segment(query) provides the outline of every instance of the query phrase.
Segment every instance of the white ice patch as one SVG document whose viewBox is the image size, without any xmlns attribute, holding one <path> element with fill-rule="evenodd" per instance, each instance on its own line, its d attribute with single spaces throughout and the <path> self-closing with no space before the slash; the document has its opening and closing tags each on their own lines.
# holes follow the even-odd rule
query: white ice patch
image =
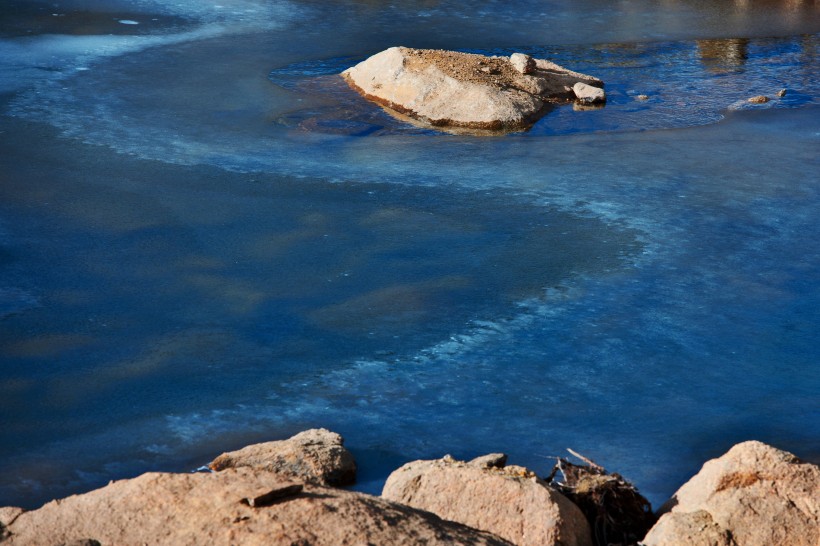
<svg viewBox="0 0 820 546">
<path fill-rule="evenodd" d="M 128 25 L 139 25 L 139 23 L 138 21 L 130 20 L 122 19 L 124 20 L 119 20 L 117 21 L 121 24 Z"/>
</svg>

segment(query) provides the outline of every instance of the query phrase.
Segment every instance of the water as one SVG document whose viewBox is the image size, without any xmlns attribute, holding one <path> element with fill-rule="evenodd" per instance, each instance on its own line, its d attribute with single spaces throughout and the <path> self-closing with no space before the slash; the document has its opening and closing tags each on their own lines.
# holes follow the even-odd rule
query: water
<svg viewBox="0 0 820 546">
<path fill-rule="evenodd" d="M 73 0 L 59 3 L 8 2 L 0 10 L 0 429 L 0 504 L 29 506 L 148 470 L 188 470 L 229 449 L 321 425 L 343 433 L 361 466 L 359 489 L 377 493 L 388 472 L 408 459 L 501 451 L 544 474 L 568 446 L 631 478 L 658 505 L 704 462 L 738 441 L 756 438 L 820 461 L 820 374 L 816 369 L 820 297 L 820 206 L 819 11 L 813 2 L 571 2 L 477 3 L 470 9 L 453 2 L 180 2 Z M 378 50 L 396 44 L 506 54 L 519 49 L 606 80 L 610 100 L 603 110 L 556 109 L 527 132 L 496 138 L 447 135 L 403 124 L 351 93 L 333 74 Z M 763 93 L 774 100 L 752 107 L 744 99 Z"/>
</svg>

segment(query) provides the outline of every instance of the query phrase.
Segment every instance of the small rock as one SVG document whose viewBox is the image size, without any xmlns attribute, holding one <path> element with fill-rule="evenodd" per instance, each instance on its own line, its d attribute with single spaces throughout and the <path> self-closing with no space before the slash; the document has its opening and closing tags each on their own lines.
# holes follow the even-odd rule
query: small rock
<svg viewBox="0 0 820 546">
<path fill-rule="evenodd" d="M 650 98 L 648 95 L 644 94 L 639 94 L 641 95 L 637 95 L 636 99 L 642 101 L 650 100 L 648 99 Z"/>
<path fill-rule="evenodd" d="M 777 97 L 781 97 L 780 98 L 784 97 L 787 93 L 787 89 L 785 88 L 783 88 L 776 93 Z"/>
<path fill-rule="evenodd" d="M 490 454 L 484 455 L 471 460 L 467 464 L 471 466 L 475 466 L 481 468 L 504 468 L 507 460 L 507 455 L 502 453 L 492 453 Z"/>
<path fill-rule="evenodd" d="M 213 470 L 218 471 L 246 466 L 267 470 L 278 474 L 324 485 L 340 486 L 355 483 L 356 464 L 351 453 L 343 447 L 344 440 L 339 434 L 323 429 L 312 429 L 298 434 L 287 440 L 269 442 L 248 446 L 237 451 L 221 454 L 208 465 Z"/>
<path fill-rule="evenodd" d="M 510 62 L 517 71 L 522 74 L 530 74 L 534 72 L 536 68 L 536 62 L 531 56 L 520 53 L 513 53 L 510 57 Z"/>
<path fill-rule="evenodd" d="M 99 541 L 92 539 L 78 539 L 65 542 L 60 546 L 101 546 L 101 543 Z"/>
<path fill-rule="evenodd" d="M 428 461 L 415 461 L 402 466 L 388 477 L 382 494 L 384 498 L 433 513 L 445 520 L 455 521 L 471 527 L 492 533 L 519 546 L 591 546 L 592 542 L 589 526 L 579 508 L 526 468 L 511 465 L 501 469 L 493 467 L 485 468 L 469 463 L 459 463 L 443 459 Z"/>
<path fill-rule="evenodd" d="M 578 101 L 585 104 L 599 104 L 606 101 L 606 95 L 603 89 L 586 84 L 582 82 L 576 82 L 572 89 Z"/>
<path fill-rule="evenodd" d="M 761 95 L 759 96 L 752 97 L 746 100 L 750 103 L 759 104 L 770 102 L 769 101 L 770 99 L 766 96 Z"/>
</svg>

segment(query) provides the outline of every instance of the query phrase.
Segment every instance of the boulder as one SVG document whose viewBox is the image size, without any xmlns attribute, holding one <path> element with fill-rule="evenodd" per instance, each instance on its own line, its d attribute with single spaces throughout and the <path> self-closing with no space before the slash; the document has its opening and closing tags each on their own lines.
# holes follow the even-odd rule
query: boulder
<svg viewBox="0 0 820 546">
<path fill-rule="evenodd" d="M 802 461 L 792 454 L 756 441 L 750 441 L 736 445 L 721 457 L 705 463 L 701 471 L 679 489 L 661 509 L 661 513 L 666 513 L 650 531 L 644 541 L 647 546 L 692 544 L 686 531 L 682 537 L 672 533 L 676 529 L 693 529 L 691 522 L 696 517 L 681 518 L 679 514 L 694 514 L 705 511 L 720 529 L 727 531 L 736 545 L 751 546 L 817 546 L 820 542 L 820 467 Z M 703 527 L 703 533 L 715 534 L 715 528 L 710 524 Z"/>
<path fill-rule="evenodd" d="M 592 544 L 589 526 L 580 509 L 525 468 L 518 466 L 494 466 L 481 463 L 473 464 L 457 461 L 448 456 L 439 460 L 415 461 L 402 466 L 388 477 L 382 494 L 383 498 L 431 512 L 446 520 L 454 521 L 495 534 L 519 546 L 588 546 Z M 499 458 L 495 455 L 488 458 L 498 464 Z"/>
<path fill-rule="evenodd" d="M 352 455 L 343 445 L 344 439 L 339 434 L 323 429 L 312 429 L 300 433 L 286 440 L 269 442 L 251 445 L 236 451 L 224 453 L 213 460 L 209 465 L 212 470 L 219 471 L 229 468 L 248 466 L 323 485 L 341 486 L 354 483 L 356 476 L 356 464 Z"/>
<path fill-rule="evenodd" d="M 572 87 L 578 82 L 602 88 L 603 83 L 596 78 L 568 70 L 549 61 L 518 54 L 508 57 L 494 57 L 451 51 L 415 49 L 403 47 L 393 47 L 374 55 L 341 73 L 348 84 L 366 98 L 403 115 L 434 127 L 500 131 L 511 131 L 526 128 L 547 112 L 552 103 L 566 102 L 576 98 Z"/>
<path fill-rule="evenodd" d="M 409 545 L 511 545 L 497 537 L 456 523 L 444 521 L 434 515 L 371 496 L 322 486 L 305 484 L 301 492 L 290 486 L 296 485 L 279 475 L 260 469 L 244 467 L 213 473 L 174 474 L 150 473 L 128 480 L 117 481 L 95 491 L 51 502 L 38 509 L 20 514 L 9 526 L 10 536 L 3 541 L 3 546 L 80 544 L 129 545 L 146 544 L 191 545 L 310 545 L 314 546 L 348 544 Z M 247 503 L 247 499 L 258 498 L 263 491 L 291 491 L 288 495 L 254 506 Z"/>
</svg>

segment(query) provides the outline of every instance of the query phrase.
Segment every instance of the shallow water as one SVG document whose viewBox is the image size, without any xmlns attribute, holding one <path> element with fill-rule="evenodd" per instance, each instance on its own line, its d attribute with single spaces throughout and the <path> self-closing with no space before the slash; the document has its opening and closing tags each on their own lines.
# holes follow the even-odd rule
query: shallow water
<svg viewBox="0 0 820 546">
<path fill-rule="evenodd" d="M 321 425 L 342 432 L 362 467 L 359 489 L 376 492 L 389 471 L 406 459 L 502 451 L 546 474 L 552 457 L 570 446 L 634 481 L 658 505 L 705 460 L 743 439 L 760 439 L 820 460 L 820 374 L 816 368 L 820 289 L 818 49 L 818 11 L 813 3 L 571 2 L 480 3 L 473 11 L 451 2 L 225 2 L 217 4 L 73 0 L 56 6 L 17 2 L 0 13 L 0 331 L 0 503 L 28 506 L 147 470 L 186 470 L 203 464 L 219 451 Z M 580 112 L 558 107 L 526 133 L 490 138 L 447 135 L 403 124 L 351 93 L 333 74 L 385 46 L 398 44 L 503 54 L 521 50 L 603 78 L 611 98 L 604 109 Z M 744 99 L 762 93 L 775 99 L 753 108 Z M 520 24 L 534 13 L 543 24 Z"/>
</svg>

